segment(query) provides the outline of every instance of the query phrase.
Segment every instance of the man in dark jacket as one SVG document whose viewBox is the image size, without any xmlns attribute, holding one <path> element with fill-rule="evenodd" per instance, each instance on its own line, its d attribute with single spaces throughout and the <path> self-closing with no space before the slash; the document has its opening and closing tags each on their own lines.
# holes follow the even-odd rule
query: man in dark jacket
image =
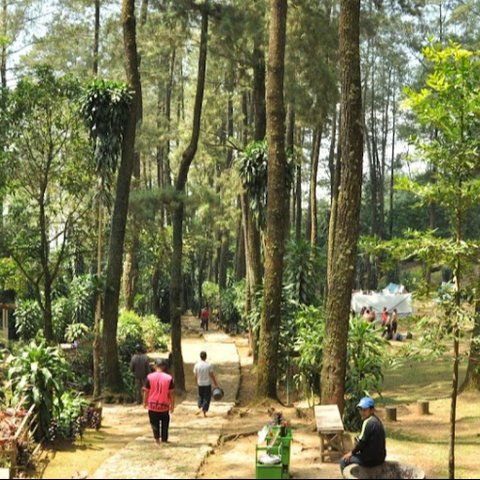
<svg viewBox="0 0 480 480">
<path fill-rule="evenodd" d="M 380 419 L 375 415 L 374 400 L 369 397 L 363 397 L 360 401 L 357 406 L 363 421 L 361 433 L 356 444 L 352 450 L 344 455 L 340 461 L 340 468 L 342 472 L 345 467 L 350 464 L 357 464 L 369 467 L 380 465 L 385 461 L 386 455 L 386 439 L 384 427 Z"/>
<path fill-rule="evenodd" d="M 135 353 L 132 357 L 130 363 L 130 368 L 133 373 L 135 379 L 136 389 L 136 400 L 138 404 L 141 404 L 143 399 L 143 389 L 147 376 L 151 371 L 148 357 L 145 353 L 141 345 L 136 345 L 135 349 Z"/>
</svg>

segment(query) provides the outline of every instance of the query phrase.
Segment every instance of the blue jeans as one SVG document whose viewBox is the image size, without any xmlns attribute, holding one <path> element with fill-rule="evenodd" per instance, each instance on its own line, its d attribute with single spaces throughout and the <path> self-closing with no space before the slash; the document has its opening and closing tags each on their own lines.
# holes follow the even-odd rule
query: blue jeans
<svg viewBox="0 0 480 480">
<path fill-rule="evenodd" d="M 362 465 L 363 463 L 363 461 L 361 457 L 353 454 L 347 464 L 345 461 L 342 456 L 339 462 L 340 468 L 340 470 L 343 476 L 343 471 L 346 466 L 352 464 L 357 464 Z"/>
</svg>

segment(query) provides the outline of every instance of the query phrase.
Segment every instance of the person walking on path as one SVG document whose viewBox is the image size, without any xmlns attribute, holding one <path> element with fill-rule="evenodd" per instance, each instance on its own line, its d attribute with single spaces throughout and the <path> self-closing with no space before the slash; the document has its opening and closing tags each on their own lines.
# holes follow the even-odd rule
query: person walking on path
<svg viewBox="0 0 480 480">
<path fill-rule="evenodd" d="M 204 307 L 203 307 L 200 314 L 201 322 L 201 326 L 202 330 L 207 331 L 208 331 L 208 327 L 209 315 L 208 305 Z"/>
<path fill-rule="evenodd" d="M 142 404 L 143 394 L 143 388 L 148 374 L 151 373 L 151 370 L 148 357 L 145 353 L 143 348 L 139 343 L 135 347 L 135 353 L 132 357 L 130 363 L 130 369 L 133 373 L 136 387 L 135 392 L 135 399 L 138 404 Z"/>
<path fill-rule="evenodd" d="M 160 438 L 163 443 L 168 442 L 168 434 L 170 419 L 170 413 L 174 413 L 175 401 L 175 395 L 173 378 L 166 372 L 168 365 L 168 359 L 161 358 L 156 360 L 155 367 L 155 372 L 148 374 L 144 388 L 144 406 L 148 411 L 149 418 L 153 433 L 154 439 L 156 444 L 160 444 Z"/>
<path fill-rule="evenodd" d="M 391 317 L 391 331 L 393 336 L 395 337 L 398 327 L 398 313 L 397 308 L 394 308 Z"/>
<path fill-rule="evenodd" d="M 217 387 L 218 385 L 214 374 L 212 365 L 206 361 L 207 357 L 207 353 L 203 350 L 200 354 L 200 360 L 196 363 L 193 370 L 198 388 L 198 405 L 199 411 L 195 414 L 198 415 L 202 412 L 205 417 L 207 412 L 208 412 L 212 395 L 212 386 Z"/>
<path fill-rule="evenodd" d="M 379 418 L 375 415 L 374 400 L 368 396 L 362 398 L 357 406 L 363 421 L 361 432 L 357 442 L 353 449 L 342 457 L 340 461 L 340 469 L 342 473 L 346 466 L 352 464 L 357 464 L 369 467 L 380 465 L 385 461 L 386 455 L 386 438 L 384 426 Z"/>
</svg>

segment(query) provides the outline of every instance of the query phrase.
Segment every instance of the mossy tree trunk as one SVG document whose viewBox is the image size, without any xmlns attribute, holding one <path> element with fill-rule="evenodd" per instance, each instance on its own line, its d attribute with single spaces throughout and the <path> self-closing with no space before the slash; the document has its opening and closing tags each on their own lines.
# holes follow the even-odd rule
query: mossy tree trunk
<svg viewBox="0 0 480 480">
<path fill-rule="evenodd" d="M 266 97 L 267 116 L 268 170 L 267 189 L 268 193 L 265 262 L 264 301 L 260 330 L 257 382 L 257 397 L 277 398 L 276 390 L 277 380 L 278 346 L 281 316 L 281 305 L 283 262 L 285 237 L 285 219 L 288 214 L 288 187 L 286 183 L 285 122 L 285 113 L 283 92 L 286 33 L 287 0 L 271 0 L 270 7 L 271 12 Z"/>
<path fill-rule="evenodd" d="M 182 254 L 184 206 L 183 197 L 190 167 L 197 149 L 200 132 L 200 124 L 204 91 L 206 70 L 208 27 L 208 10 L 206 5 L 200 7 L 202 12 L 200 47 L 197 82 L 193 118 L 192 134 L 189 144 L 183 153 L 175 185 L 177 197 L 173 209 L 172 221 L 173 229 L 173 249 L 171 267 L 170 298 L 170 313 L 173 366 L 176 388 L 180 391 L 185 391 L 185 378 L 181 345 L 181 318 L 182 270 Z"/>
<path fill-rule="evenodd" d="M 134 163 L 134 150 L 136 133 L 137 107 L 138 98 L 141 93 L 136 40 L 136 30 L 134 0 L 123 0 L 121 17 L 123 26 L 124 46 L 126 61 L 126 70 L 127 82 L 133 94 L 128 120 L 125 126 L 120 167 L 119 167 L 112 220 L 106 274 L 106 282 L 104 308 L 104 325 L 103 334 L 105 377 L 105 388 L 114 392 L 121 391 L 123 385 L 119 366 L 116 336 L 117 332 L 120 288 L 122 273 L 124 243 L 131 181 Z"/>
<path fill-rule="evenodd" d="M 344 408 L 345 380 L 348 330 L 351 295 L 354 280 L 361 196 L 363 147 L 361 85 L 359 43 L 359 30 L 360 0 L 342 0 L 340 4 L 339 43 L 341 64 L 341 93 L 340 160 L 338 182 L 338 191 L 333 199 L 330 223 L 328 259 L 328 295 L 326 307 L 326 326 L 323 355 L 323 365 L 321 373 L 321 404 L 337 404 L 342 413 Z"/>
</svg>

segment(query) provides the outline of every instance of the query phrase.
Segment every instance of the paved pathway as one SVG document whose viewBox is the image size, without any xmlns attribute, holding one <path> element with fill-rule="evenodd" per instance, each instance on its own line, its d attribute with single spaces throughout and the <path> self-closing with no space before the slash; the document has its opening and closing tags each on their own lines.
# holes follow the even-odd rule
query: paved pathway
<svg viewBox="0 0 480 480">
<path fill-rule="evenodd" d="M 237 349 L 232 339 L 223 332 L 211 331 L 202 336 L 199 327 L 199 320 L 193 317 L 183 317 L 182 322 L 187 329 L 195 335 L 182 341 L 182 351 L 187 382 L 187 395 L 184 401 L 178 405 L 171 417 L 168 444 L 158 446 L 154 444 L 146 411 L 140 406 L 131 406 L 131 414 L 139 420 L 144 417 L 144 427 L 140 426 L 139 436 L 103 463 L 90 478 L 104 479 L 130 478 L 135 479 L 174 478 L 195 478 L 198 470 L 207 456 L 217 444 L 221 434 L 223 425 L 230 410 L 234 405 L 240 382 L 240 364 Z M 202 350 L 207 351 L 209 360 L 213 363 L 217 380 L 226 393 L 224 399 L 219 402 L 212 400 L 210 411 L 207 417 L 197 416 L 196 390 L 191 372 Z"/>
</svg>

